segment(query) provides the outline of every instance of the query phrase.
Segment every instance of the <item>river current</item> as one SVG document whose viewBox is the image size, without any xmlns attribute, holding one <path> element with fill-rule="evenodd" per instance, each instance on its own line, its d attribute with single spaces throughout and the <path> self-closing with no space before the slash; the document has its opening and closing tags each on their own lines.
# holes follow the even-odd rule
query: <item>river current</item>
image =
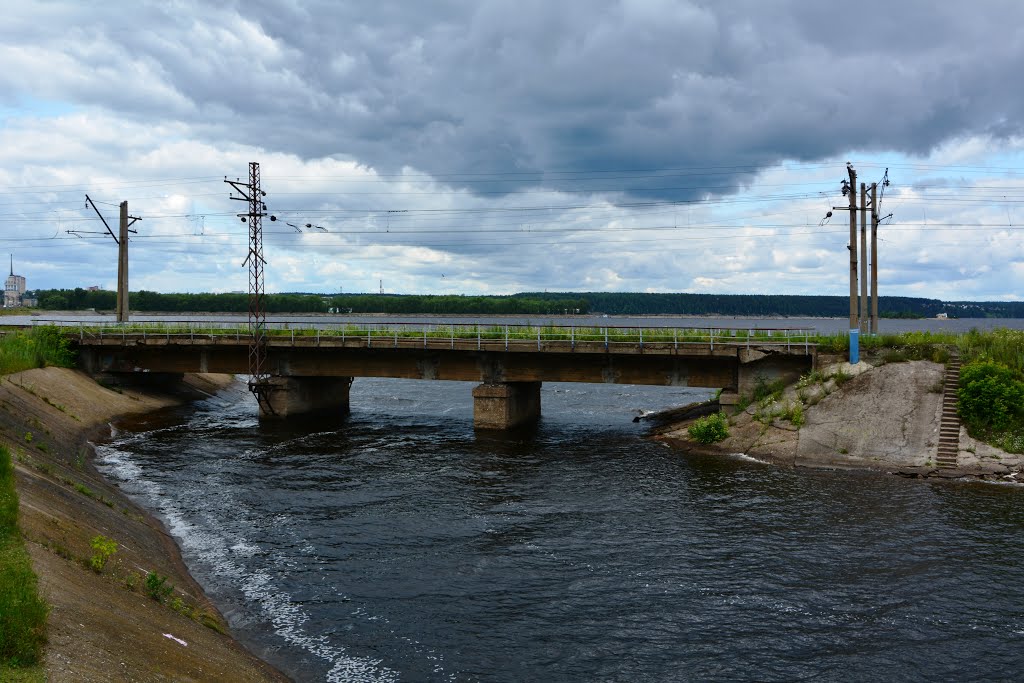
<svg viewBox="0 0 1024 683">
<path fill-rule="evenodd" d="M 919 482 L 873 473 L 781 469 L 742 457 L 712 458 L 684 454 L 644 438 L 645 427 L 632 421 L 633 414 L 705 398 L 703 389 L 545 383 L 542 393 L 543 418 L 535 430 L 508 435 L 473 432 L 471 384 L 358 378 L 352 388 L 352 414 L 343 420 L 260 426 L 253 401 L 241 383 L 206 401 L 129 424 L 97 452 L 100 468 L 163 520 L 179 543 L 191 571 L 228 618 L 233 631 L 249 648 L 298 681 L 1011 680 L 1024 672 L 1024 488 L 1010 485 Z"/>
</svg>

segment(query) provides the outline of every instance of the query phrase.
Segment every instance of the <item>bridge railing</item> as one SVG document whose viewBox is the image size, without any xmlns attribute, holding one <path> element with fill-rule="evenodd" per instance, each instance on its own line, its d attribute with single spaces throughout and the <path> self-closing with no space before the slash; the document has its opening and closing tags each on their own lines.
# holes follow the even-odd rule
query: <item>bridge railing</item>
<svg viewBox="0 0 1024 683">
<path fill-rule="evenodd" d="M 642 347 L 654 345 L 677 348 L 693 345 L 718 346 L 802 347 L 808 353 L 818 332 L 811 328 L 605 326 L 385 322 L 375 323 L 292 322 L 267 321 L 264 330 L 270 343 L 331 340 L 349 341 L 370 347 L 407 347 L 421 340 L 424 347 L 436 348 L 447 341 L 452 348 L 464 349 L 475 344 L 478 349 L 523 349 L 531 345 L 540 350 L 556 342 L 574 349 L 579 345 L 609 349 L 625 345 Z M 92 339 L 140 337 L 194 342 L 214 338 L 248 339 L 251 333 L 248 323 L 243 321 L 181 320 L 144 321 L 117 324 L 108 322 L 34 319 L 33 325 L 57 325 L 76 332 L 81 340 Z"/>
</svg>

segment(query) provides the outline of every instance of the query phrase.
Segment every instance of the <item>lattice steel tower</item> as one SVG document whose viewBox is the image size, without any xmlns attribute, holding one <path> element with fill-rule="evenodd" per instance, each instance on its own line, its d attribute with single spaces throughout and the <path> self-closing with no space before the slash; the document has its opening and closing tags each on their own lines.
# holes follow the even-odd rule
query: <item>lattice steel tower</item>
<svg viewBox="0 0 1024 683">
<path fill-rule="evenodd" d="M 266 205 L 263 200 L 266 194 L 260 187 L 260 170 L 258 162 L 250 162 L 249 167 L 249 183 L 224 179 L 242 196 L 230 196 L 235 200 L 249 202 L 249 213 L 237 214 L 249 227 L 249 252 L 243 265 L 249 265 L 249 303 L 248 312 L 250 337 L 249 352 L 249 388 L 262 408 L 269 413 L 273 412 L 268 399 L 271 389 L 270 376 L 266 368 L 266 314 L 264 302 L 264 271 L 266 262 L 263 256 L 262 241 L 262 218 L 266 215 Z"/>
</svg>

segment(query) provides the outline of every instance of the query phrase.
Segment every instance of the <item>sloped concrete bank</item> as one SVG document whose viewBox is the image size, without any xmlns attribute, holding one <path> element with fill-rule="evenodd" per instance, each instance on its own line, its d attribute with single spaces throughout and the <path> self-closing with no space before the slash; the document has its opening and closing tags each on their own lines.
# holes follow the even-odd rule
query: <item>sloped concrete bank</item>
<svg viewBox="0 0 1024 683">
<path fill-rule="evenodd" d="M 1024 458 L 971 439 L 961 427 L 957 468 L 938 468 L 937 456 L 942 408 L 944 366 L 927 360 L 873 366 L 863 362 L 855 366 L 840 362 L 824 369 L 819 378 L 788 386 L 776 400 L 751 403 L 740 412 L 724 407 L 730 418 L 730 437 L 714 445 L 697 444 L 687 433 L 692 420 L 681 421 L 654 437 L 684 450 L 714 454 L 744 454 L 784 466 L 801 467 L 872 469 L 909 477 L 966 478 L 1024 482 Z"/>
<path fill-rule="evenodd" d="M 213 392 L 234 380 L 227 376 L 195 375 L 161 389 L 112 389 L 101 386 L 80 371 L 48 367 L 0 377 L 0 438 L 15 460 L 21 524 L 44 597 L 51 606 L 44 663 L 49 681 L 286 681 L 285 676 L 254 656 L 226 634 L 226 623 L 187 571 L 174 542 L 159 521 L 131 501 L 94 469 L 89 440 L 109 436 L 112 419 L 154 412 Z M 96 553 L 90 542 L 99 535 L 116 541 L 117 549 L 99 572 L 90 567 L 90 560 Z M 146 589 L 146 579 L 152 572 L 175 588 L 163 603 L 151 598 Z"/>
</svg>

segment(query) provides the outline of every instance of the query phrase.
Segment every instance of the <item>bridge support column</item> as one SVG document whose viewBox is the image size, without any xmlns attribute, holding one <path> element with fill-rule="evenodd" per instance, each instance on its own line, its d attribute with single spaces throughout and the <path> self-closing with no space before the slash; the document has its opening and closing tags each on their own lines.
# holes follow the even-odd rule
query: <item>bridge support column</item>
<svg viewBox="0 0 1024 683">
<path fill-rule="evenodd" d="M 259 419 L 280 419 L 297 416 L 318 415 L 340 416 L 349 413 L 349 395 L 352 378 L 348 377 L 271 377 L 270 382 L 270 389 L 267 393 L 267 405 L 260 405 Z"/>
<path fill-rule="evenodd" d="M 540 392 L 541 382 L 509 382 L 505 383 L 485 383 L 473 388 L 474 408 L 474 426 L 479 429 L 509 429 L 536 421 L 540 417 L 541 407 Z"/>
</svg>

